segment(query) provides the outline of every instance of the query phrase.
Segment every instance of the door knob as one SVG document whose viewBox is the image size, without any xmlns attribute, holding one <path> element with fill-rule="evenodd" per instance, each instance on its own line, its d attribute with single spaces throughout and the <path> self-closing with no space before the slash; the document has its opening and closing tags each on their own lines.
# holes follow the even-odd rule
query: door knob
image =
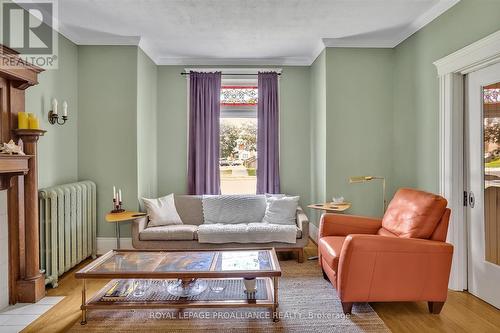
<svg viewBox="0 0 500 333">
<path fill-rule="evenodd" d="M 475 204 L 475 197 L 473 192 L 471 191 L 469 194 L 469 206 L 472 208 L 474 208 Z"/>
</svg>

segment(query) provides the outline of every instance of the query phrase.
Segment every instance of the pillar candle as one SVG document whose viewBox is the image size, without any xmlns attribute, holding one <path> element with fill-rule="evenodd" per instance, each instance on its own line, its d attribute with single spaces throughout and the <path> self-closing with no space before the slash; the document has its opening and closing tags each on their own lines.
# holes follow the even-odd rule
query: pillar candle
<svg viewBox="0 0 500 333">
<path fill-rule="evenodd" d="M 18 128 L 21 129 L 26 129 L 29 127 L 28 118 L 28 114 L 24 112 L 19 112 L 18 115 Z"/>
<path fill-rule="evenodd" d="M 39 129 L 39 122 L 38 118 L 34 117 L 31 117 L 28 119 L 29 123 L 29 128 L 32 129 Z"/>
</svg>

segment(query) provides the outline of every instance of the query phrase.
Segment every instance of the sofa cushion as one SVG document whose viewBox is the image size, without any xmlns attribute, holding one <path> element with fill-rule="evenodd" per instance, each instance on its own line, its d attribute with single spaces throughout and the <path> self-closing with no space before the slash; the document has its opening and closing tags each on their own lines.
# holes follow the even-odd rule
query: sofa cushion
<svg viewBox="0 0 500 333">
<path fill-rule="evenodd" d="M 325 262 L 336 272 L 337 272 L 339 260 L 342 248 L 344 242 L 346 237 L 340 236 L 328 236 L 320 238 L 318 246 L 323 260 Z"/>
<path fill-rule="evenodd" d="M 265 215 L 263 219 L 264 223 L 280 224 L 287 225 L 296 225 L 296 213 L 300 196 L 294 196 L 292 197 L 268 197 L 266 201 L 266 208 Z"/>
<path fill-rule="evenodd" d="M 174 196 L 175 195 L 171 194 L 166 196 L 155 199 L 142 198 L 144 205 L 149 216 L 149 226 L 179 225 L 182 224 L 182 220 L 177 212 L 174 200 Z"/>
<path fill-rule="evenodd" d="M 447 205 L 447 200 L 440 196 L 431 193 L 410 189 L 404 188 L 398 190 L 387 209 L 382 221 L 382 227 L 400 237 L 428 239 L 432 234 L 443 215 Z"/>
<path fill-rule="evenodd" d="M 153 227 L 149 227 L 140 232 L 139 236 L 140 240 L 156 240 L 160 241 L 167 240 L 195 240 L 197 235 L 198 226 L 192 225 L 183 224 L 181 225 L 157 226 Z"/>
<path fill-rule="evenodd" d="M 202 200 L 202 196 L 198 195 L 174 195 L 175 205 L 178 213 L 181 219 L 184 224 L 195 225 L 199 225 L 203 223 L 203 215 Z"/>
<path fill-rule="evenodd" d="M 248 223 L 261 222 L 264 216 L 266 209 L 266 199 L 265 195 L 208 195 L 203 197 L 203 204 L 204 224 L 213 224 L 220 223 L 227 224 Z"/>
<path fill-rule="evenodd" d="M 225 224 L 219 223 L 217 224 L 204 224 L 199 226 L 198 233 L 198 239 L 200 243 L 214 243 L 218 244 L 227 243 L 262 243 L 279 242 L 295 244 L 296 243 L 297 235 L 300 234 L 297 229 L 296 225 L 281 225 L 261 223 L 235 224 Z"/>
</svg>

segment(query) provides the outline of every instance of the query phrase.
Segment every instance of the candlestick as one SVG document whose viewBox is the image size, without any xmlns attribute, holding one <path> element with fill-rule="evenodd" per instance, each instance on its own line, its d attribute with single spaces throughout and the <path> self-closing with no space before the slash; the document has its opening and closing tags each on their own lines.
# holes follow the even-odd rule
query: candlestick
<svg viewBox="0 0 500 333">
<path fill-rule="evenodd" d="M 119 189 L 117 193 L 116 188 L 117 187 L 113 186 L 113 208 L 111 211 L 111 213 L 120 213 L 126 211 L 123 209 L 122 208 L 121 193 L 121 189 Z"/>
</svg>

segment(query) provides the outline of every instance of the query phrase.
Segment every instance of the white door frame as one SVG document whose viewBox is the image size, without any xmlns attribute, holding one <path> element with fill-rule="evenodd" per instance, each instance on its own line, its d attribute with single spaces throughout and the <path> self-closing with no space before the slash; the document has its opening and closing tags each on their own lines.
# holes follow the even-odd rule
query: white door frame
<svg viewBox="0 0 500 333">
<path fill-rule="evenodd" d="M 455 290 L 462 290 L 467 289 L 467 235 L 465 215 L 465 210 L 463 205 L 464 179 L 464 157 L 463 150 L 464 126 L 463 122 L 464 114 L 464 75 L 486 67 L 500 61 L 500 30 L 449 55 L 434 62 L 438 72 L 439 82 L 439 171 L 439 186 L 440 192 L 448 201 L 452 212 L 448 235 L 448 241 L 454 245 L 454 251 L 449 288 Z"/>
</svg>

